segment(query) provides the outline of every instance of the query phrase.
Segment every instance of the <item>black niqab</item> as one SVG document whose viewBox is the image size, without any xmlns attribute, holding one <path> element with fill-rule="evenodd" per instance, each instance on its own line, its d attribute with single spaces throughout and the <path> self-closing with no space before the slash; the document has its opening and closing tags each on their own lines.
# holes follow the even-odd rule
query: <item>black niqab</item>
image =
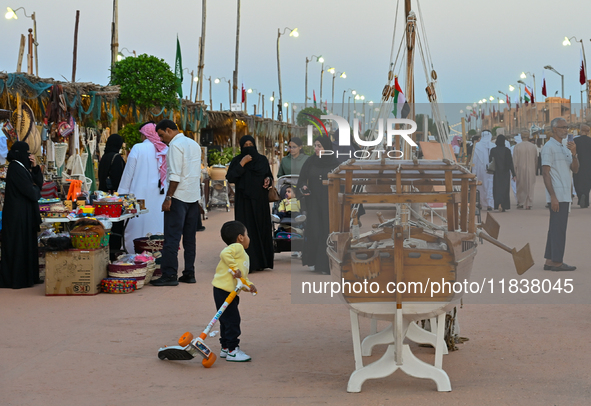
<svg viewBox="0 0 591 406">
<path fill-rule="evenodd" d="M 244 135 L 239 141 L 241 149 L 241 154 L 237 155 L 232 161 L 229 168 L 228 173 L 231 173 L 246 155 L 250 155 L 253 160 L 244 165 L 244 172 L 235 182 L 236 188 L 244 193 L 248 197 L 252 199 L 256 199 L 260 197 L 265 178 L 271 176 L 270 167 L 267 158 L 258 152 L 254 138 L 249 135 Z M 245 147 L 244 145 L 247 141 L 251 141 L 254 146 Z"/>
<path fill-rule="evenodd" d="M 7 160 L 10 162 L 15 161 L 15 160 L 23 164 L 26 169 L 31 169 L 31 163 L 29 159 L 29 146 L 26 142 L 20 141 L 16 141 L 12 146 L 10 150 L 7 155 Z"/>
</svg>

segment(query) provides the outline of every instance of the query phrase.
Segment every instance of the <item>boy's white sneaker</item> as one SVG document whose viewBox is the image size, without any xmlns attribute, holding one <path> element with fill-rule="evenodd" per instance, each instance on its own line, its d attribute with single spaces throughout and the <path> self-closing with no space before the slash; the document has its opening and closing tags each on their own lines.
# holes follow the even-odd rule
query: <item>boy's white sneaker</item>
<svg viewBox="0 0 591 406">
<path fill-rule="evenodd" d="M 220 358 L 226 358 L 228 353 L 228 349 L 226 348 L 222 348 L 219 355 Z"/>
<path fill-rule="evenodd" d="M 226 357 L 226 361 L 237 362 L 246 362 L 251 361 L 251 357 L 246 354 L 238 347 L 237 347 L 232 351 L 227 353 Z"/>
</svg>

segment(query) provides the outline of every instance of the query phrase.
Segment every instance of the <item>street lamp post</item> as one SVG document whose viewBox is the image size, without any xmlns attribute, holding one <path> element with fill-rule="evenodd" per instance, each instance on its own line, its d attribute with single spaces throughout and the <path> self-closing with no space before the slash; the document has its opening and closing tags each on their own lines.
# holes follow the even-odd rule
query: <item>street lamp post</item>
<svg viewBox="0 0 591 406">
<path fill-rule="evenodd" d="M 217 84 L 221 82 L 222 80 L 227 82 L 229 86 L 229 110 L 231 110 L 231 105 L 232 101 L 231 94 L 231 80 L 229 80 L 224 77 L 220 78 L 216 78 L 214 82 L 215 83 Z"/>
<path fill-rule="evenodd" d="M 543 68 L 549 70 L 561 76 L 562 90 L 562 97 L 564 100 L 564 75 L 561 74 L 557 71 L 551 66 L 549 65 L 547 65 Z"/>
<path fill-rule="evenodd" d="M 35 49 L 35 68 L 36 76 L 39 77 L 38 66 L 38 54 L 37 50 L 38 44 L 37 37 L 36 20 L 35 11 L 29 16 L 26 12 L 25 7 L 20 7 L 14 10 L 7 6 L 7 12 L 5 15 L 5 19 L 19 19 L 15 12 L 22 9 L 24 14 L 26 18 L 31 18 L 33 22 L 33 33 Z"/>
<path fill-rule="evenodd" d="M 344 116 L 344 103 L 345 93 L 349 91 L 349 89 L 354 96 L 356 93 L 357 92 L 353 89 L 349 88 L 343 91 L 342 108 L 342 116 Z M 350 117 L 349 110 L 350 96 L 349 95 L 348 104 L 348 122 Z"/>
<path fill-rule="evenodd" d="M 571 44 L 569 40 L 574 38 L 576 41 L 580 42 L 582 47 L 583 61 L 585 77 L 586 90 L 587 96 L 587 105 L 589 105 L 589 85 L 587 77 L 586 78 L 587 73 L 587 69 L 586 58 L 584 49 L 583 40 L 579 40 L 574 36 L 569 38 L 565 37 L 565 39 L 563 42 L 563 46 L 570 46 Z"/>
<path fill-rule="evenodd" d="M 289 36 L 298 37 L 299 35 L 297 28 L 292 29 L 285 27 L 282 34 L 281 29 L 278 29 L 277 44 L 276 49 L 277 47 L 277 63 L 278 73 L 279 95 L 279 101 L 278 105 L 282 107 L 282 88 L 281 81 L 280 58 L 280 37 L 285 34 L 288 29 L 290 32 Z M 283 121 L 281 116 L 279 121 Z"/>
<path fill-rule="evenodd" d="M 321 67 L 320 85 L 320 101 L 321 111 L 322 109 L 322 101 L 323 101 L 322 97 L 323 81 L 324 66 L 324 62 L 323 60 Z"/>
<path fill-rule="evenodd" d="M 211 111 L 213 111 L 212 94 L 212 82 L 211 77 L 210 75 L 207 79 L 209 82 L 209 94 L 210 104 L 209 106 Z"/>
<path fill-rule="evenodd" d="M 320 56 L 313 55 L 310 58 L 306 57 L 305 81 L 305 108 L 307 108 L 308 92 L 308 64 L 312 58 L 316 57 L 317 62 L 323 63 L 325 61 L 324 60 L 321 54 Z"/>
<path fill-rule="evenodd" d="M 259 112 L 261 96 L 261 93 L 256 89 L 249 88 L 246 92 L 248 94 L 245 96 L 254 92 L 255 94 L 258 93 L 258 97 L 257 106 L 255 114 L 256 116 L 256 112 Z M 245 103 L 246 105 L 246 101 L 245 99 Z"/>
<path fill-rule="evenodd" d="M 340 76 L 339 77 L 344 79 L 347 77 L 346 76 L 345 72 L 336 72 L 334 68 L 332 68 L 328 71 L 333 75 L 332 82 L 332 100 L 331 113 L 335 114 L 334 113 L 334 84 L 336 76 L 340 74 Z M 332 69 L 332 73 L 331 71 Z"/>
</svg>

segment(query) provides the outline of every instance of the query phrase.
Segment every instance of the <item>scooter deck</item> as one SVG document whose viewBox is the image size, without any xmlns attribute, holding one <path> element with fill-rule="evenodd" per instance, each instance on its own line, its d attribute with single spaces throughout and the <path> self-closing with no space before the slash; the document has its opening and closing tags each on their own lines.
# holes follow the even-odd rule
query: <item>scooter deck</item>
<svg viewBox="0 0 591 406">
<path fill-rule="evenodd" d="M 169 360 L 190 360 L 195 357 L 185 349 L 187 347 L 175 346 L 171 346 L 169 347 L 164 347 L 159 349 L 158 354 L 158 358 L 162 360 L 168 359 Z"/>
</svg>

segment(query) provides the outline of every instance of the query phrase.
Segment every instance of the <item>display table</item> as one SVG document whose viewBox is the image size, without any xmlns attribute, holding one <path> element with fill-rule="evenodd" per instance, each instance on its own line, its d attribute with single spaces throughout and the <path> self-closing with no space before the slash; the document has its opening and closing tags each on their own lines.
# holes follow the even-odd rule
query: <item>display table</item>
<svg viewBox="0 0 591 406">
<path fill-rule="evenodd" d="M 136 213 L 131 213 L 122 215 L 119 217 L 111 218 L 113 217 L 103 217 L 97 216 L 100 218 L 104 218 L 114 223 L 119 222 L 123 222 L 123 230 L 121 234 L 123 251 L 127 252 L 125 248 L 125 231 L 130 219 L 149 212 L 148 208 L 143 210 L 140 210 Z M 68 217 L 64 218 L 46 217 L 48 218 L 43 218 L 43 222 L 50 223 L 74 223 L 82 218 L 74 218 L 72 219 Z"/>
</svg>

